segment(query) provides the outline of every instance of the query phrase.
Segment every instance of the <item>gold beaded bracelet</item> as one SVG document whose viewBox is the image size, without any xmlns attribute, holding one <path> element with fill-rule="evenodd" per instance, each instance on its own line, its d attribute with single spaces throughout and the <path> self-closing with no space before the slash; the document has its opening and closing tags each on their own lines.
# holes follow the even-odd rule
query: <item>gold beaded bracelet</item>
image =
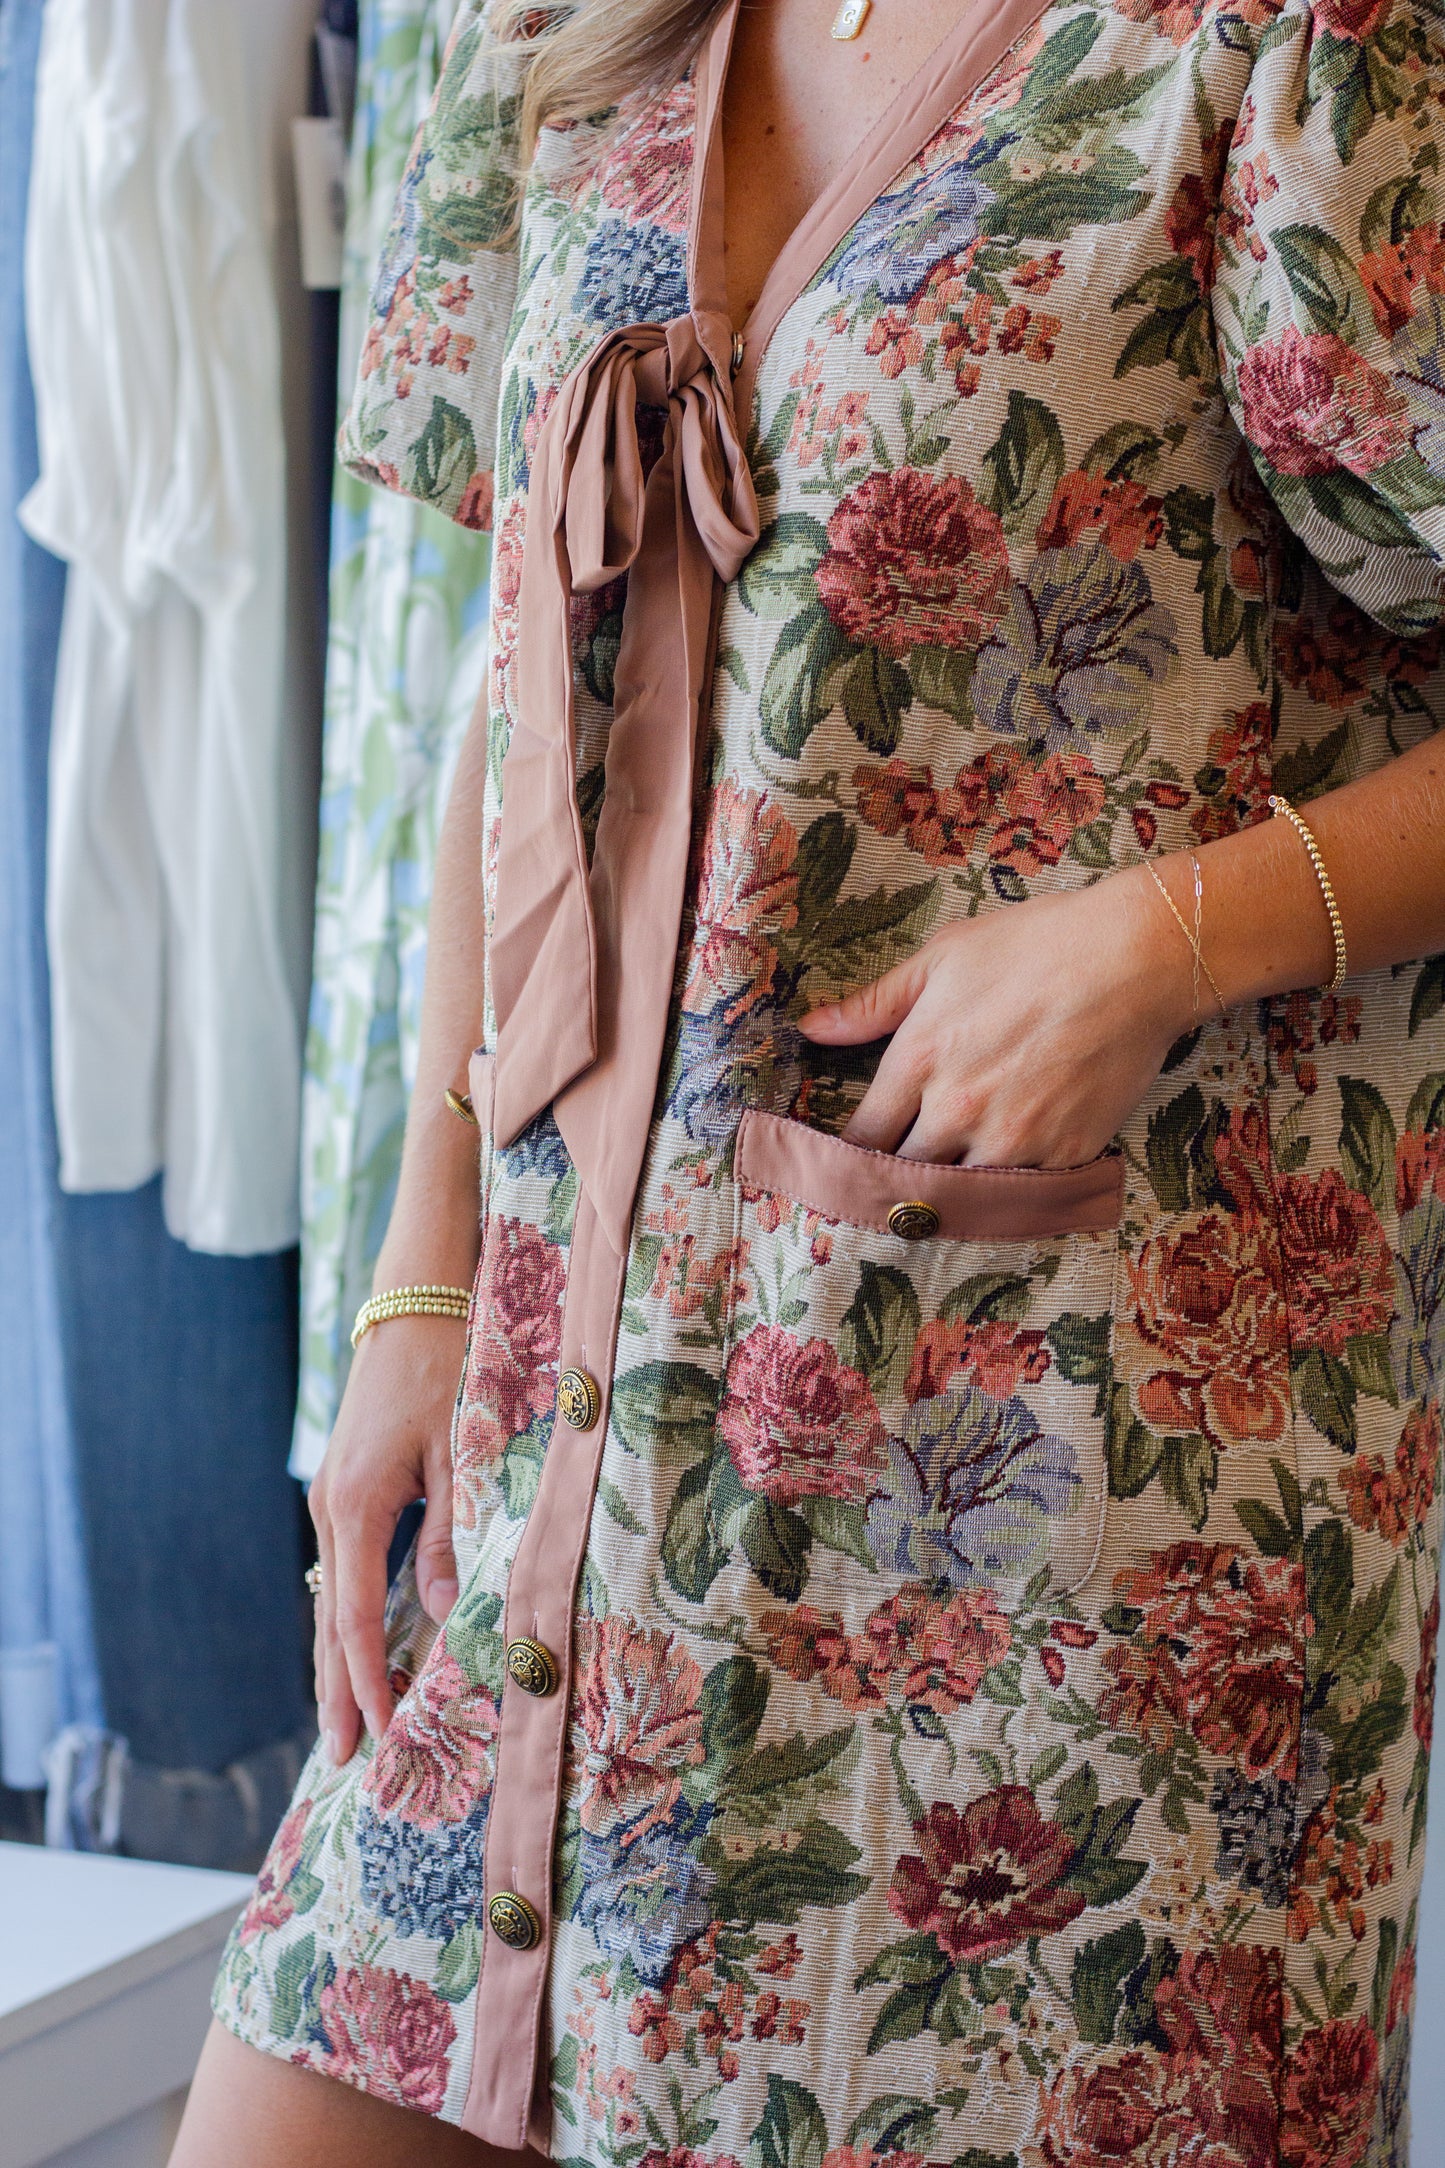
<svg viewBox="0 0 1445 2168">
<path fill-rule="evenodd" d="M 1347 951 L 1343 922 L 1331 881 L 1312 831 L 1292 805 L 1280 795 L 1272 794 L 1269 800 L 1270 811 L 1286 818 L 1297 832 L 1306 850 L 1318 881 L 1331 926 L 1334 948 L 1334 975 L 1322 991 L 1332 994 L 1339 990 L 1347 974 Z"/>
<path fill-rule="evenodd" d="M 356 1349 L 365 1335 L 374 1325 L 391 1318 L 409 1315 L 439 1316 L 465 1320 L 470 1306 L 470 1290 L 460 1287 L 436 1285 L 414 1285 L 387 1290 L 369 1299 L 358 1311 L 351 1335 L 351 1346 Z"/>
</svg>

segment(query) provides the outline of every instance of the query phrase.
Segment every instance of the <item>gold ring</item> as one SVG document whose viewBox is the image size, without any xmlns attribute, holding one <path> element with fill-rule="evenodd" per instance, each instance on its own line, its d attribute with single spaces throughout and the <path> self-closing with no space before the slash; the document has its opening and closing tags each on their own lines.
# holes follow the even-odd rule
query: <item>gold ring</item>
<svg viewBox="0 0 1445 2168">
<path fill-rule="evenodd" d="M 304 1583 L 314 1600 L 321 1594 L 323 1576 L 321 1564 L 317 1561 L 310 1564 L 303 1577 Z"/>
</svg>

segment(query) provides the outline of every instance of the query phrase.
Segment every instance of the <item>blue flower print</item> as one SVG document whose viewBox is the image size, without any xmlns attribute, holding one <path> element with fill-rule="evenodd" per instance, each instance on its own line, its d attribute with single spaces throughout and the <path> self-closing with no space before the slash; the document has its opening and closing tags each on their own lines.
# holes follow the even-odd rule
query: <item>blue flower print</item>
<svg viewBox="0 0 1445 2168">
<path fill-rule="evenodd" d="M 681 1799 L 666 1822 L 656 1824 L 628 1845 L 616 1829 L 603 1838 L 584 1832 L 581 1848 L 582 1889 L 572 1915 L 591 1931 L 601 1949 L 614 1959 L 629 1958 L 640 1982 L 653 1986 L 662 1979 L 676 1951 L 706 1926 L 710 1915 L 708 1899 L 716 1877 L 694 1855 L 713 1813 L 710 1803 L 693 1807 Z"/>
<path fill-rule="evenodd" d="M 1075 545 L 1041 552 L 1023 579 L 1011 587 L 1006 614 L 977 653 L 971 687 L 976 718 L 983 727 L 1038 747 L 1062 749 L 1091 737 L 1127 738 L 1148 722 L 1155 688 L 1172 676 L 1178 657 L 1175 619 L 1167 608 L 1155 602 L 1147 576 L 1139 565 L 1119 561 L 1106 546 Z"/>
<path fill-rule="evenodd" d="M 757 1010 L 729 1024 L 725 998 L 707 1013 L 683 1012 L 668 1105 L 684 1124 L 691 1141 L 720 1148 L 736 1133 L 741 1105 L 761 1105 L 778 1112 L 792 1106 L 802 1087 L 801 1042 L 794 1028 L 775 1011 Z"/>
<path fill-rule="evenodd" d="M 638 226 L 618 217 L 602 221 L 587 248 L 585 270 L 576 291 L 575 305 L 579 312 L 604 330 L 638 322 L 665 322 L 686 313 L 689 305 L 684 248 L 680 239 L 653 225 Z"/>
<path fill-rule="evenodd" d="M 949 162 L 881 198 L 865 213 L 828 271 L 831 282 L 857 294 L 874 287 L 885 302 L 897 304 L 911 300 L 939 264 L 964 250 L 977 236 L 983 212 L 995 201 L 995 192 L 962 163 Z"/>
<path fill-rule="evenodd" d="M 961 1587 L 1024 1576 L 1041 1563 L 1052 1520 L 1077 1508 L 1083 1488 L 1069 1441 L 1043 1432 L 1022 1397 L 999 1400 L 970 1386 L 915 1403 L 903 1420 L 901 1435 L 891 1439 L 889 1484 L 869 1504 L 868 1541 L 880 1569 Z"/>
<path fill-rule="evenodd" d="M 403 1936 L 423 1935 L 435 1941 L 446 1941 L 480 1915 L 483 1886 L 483 1853 L 490 1798 L 488 1793 L 462 1822 L 425 1828 L 398 1817 L 380 1815 L 365 1801 L 357 1818 L 356 1839 L 361 1865 L 362 1896 L 367 1906 Z"/>
</svg>

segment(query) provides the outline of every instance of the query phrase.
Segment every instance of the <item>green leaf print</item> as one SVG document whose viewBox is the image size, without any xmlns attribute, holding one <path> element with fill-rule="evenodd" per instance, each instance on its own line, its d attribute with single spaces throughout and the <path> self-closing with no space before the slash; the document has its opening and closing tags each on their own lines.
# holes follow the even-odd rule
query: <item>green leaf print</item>
<svg viewBox="0 0 1445 2168">
<path fill-rule="evenodd" d="M 747 2156 L 747 2168 L 820 2168 L 828 2143 L 827 2123 L 814 2095 L 803 2086 L 773 2074 L 769 2076 L 767 2105 L 750 2141 Z"/>
<path fill-rule="evenodd" d="M 458 408 L 437 396 L 433 398 L 430 417 L 408 453 L 402 476 L 406 489 L 429 503 L 460 498 L 475 471 L 477 461 L 475 436 L 469 418 Z"/>
<path fill-rule="evenodd" d="M 725 1452 L 719 1450 L 713 1457 L 688 1467 L 679 1481 L 669 1510 L 661 1544 L 661 1560 L 670 1585 L 690 1602 L 702 1601 L 732 1549 L 732 1531 L 750 1495 L 740 1489 Z M 731 1513 L 723 1507 L 730 1479 L 732 1496 L 727 1498 Z"/>
<path fill-rule="evenodd" d="M 776 752 L 796 760 L 811 734 L 836 703 L 837 670 L 851 663 L 859 651 L 839 630 L 820 602 L 810 602 L 784 628 L 771 655 L 759 700 L 759 717 L 764 741 Z"/>
<path fill-rule="evenodd" d="M 855 1742 L 855 1730 L 850 1724 L 811 1740 L 799 1732 L 756 1749 L 742 1763 L 730 1768 L 726 1780 L 726 1795 L 730 1804 L 742 1799 L 771 1803 L 777 1795 L 806 1786 L 846 1754 Z"/>
<path fill-rule="evenodd" d="M 1009 395 L 1006 418 L 998 439 L 983 456 L 979 498 L 998 516 L 1007 534 L 1034 533 L 1042 520 L 1066 465 L 1061 427 L 1052 412 L 1040 402 L 1013 389 Z"/>
<path fill-rule="evenodd" d="M 916 699 L 953 716 L 964 727 L 974 720 L 970 689 L 975 660 L 973 650 L 921 647 L 910 656 L 913 692 Z"/>
<path fill-rule="evenodd" d="M 796 1602 L 806 1587 L 809 1575 L 808 1556 L 813 1544 L 813 1532 L 801 1514 L 770 1499 L 755 1498 L 741 1521 L 740 1538 L 743 1552 L 763 1586 L 787 1603 Z"/>
<path fill-rule="evenodd" d="M 1339 1143 L 1342 1172 L 1347 1183 L 1367 1196 L 1379 1212 L 1388 1212 L 1394 1202 L 1396 1138 L 1393 1117 L 1379 1088 L 1362 1079 L 1340 1078 L 1341 1116 Z"/>
<path fill-rule="evenodd" d="M 1422 1079 L 1412 1095 L 1406 1111 L 1405 1125 L 1406 1131 L 1425 1131 L 1445 1124 L 1445 1073 L 1432 1072 Z"/>
<path fill-rule="evenodd" d="M 751 1749 L 765 1712 L 769 1694 L 769 1681 L 752 1657 L 740 1653 L 732 1655 L 711 1670 L 704 1681 L 700 1701 L 702 1739 L 707 1761 L 731 1764 Z"/>
<path fill-rule="evenodd" d="M 763 619 L 789 619 L 801 606 L 816 601 L 815 573 L 828 546 L 827 531 L 821 522 L 804 513 L 784 512 L 763 534 L 738 575 L 738 591 L 745 608 Z"/>
<path fill-rule="evenodd" d="M 1203 1095 L 1198 1085 L 1192 1084 L 1149 1117 L 1146 1146 L 1146 1157 L 1150 1178 L 1161 1208 L 1166 1212 L 1187 1211 L 1190 1199 L 1188 1144 L 1203 1122 L 1205 1110 Z"/>
<path fill-rule="evenodd" d="M 913 692 L 909 676 L 900 663 L 873 647 L 857 650 L 830 678 L 829 687 L 834 703 L 840 701 L 845 715 L 856 736 L 870 751 L 889 756 L 897 748 L 903 713 L 912 704 Z"/>
<path fill-rule="evenodd" d="M 1134 369 L 1173 363 L 1182 379 L 1208 382 L 1218 373 L 1208 306 L 1184 260 L 1175 258 L 1147 270 L 1111 302 L 1113 311 L 1142 305 L 1148 312 L 1129 332 L 1113 371 L 1120 380 Z"/>
<path fill-rule="evenodd" d="M 1209 1500 L 1218 1482 L 1218 1454 L 1214 1446 L 1199 1433 L 1165 1437 L 1159 1464 L 1161 1488 L 1181 1508 L 1196 1529 L 1202 1529 L 1208 1516 Z"/>
<path fill-rule="evenodd" d="M 1114 1385 L 1110 1394 L 1107 1451 L 1110 1494 L 1118 1499 L 1139 1496 L 1159 1471 L 1165 1442 L 1131 1411 L 1127 1386 L 1121 1382 Z"/>
<path fill-rule="evenodd" d="M 1107 1934 L 1085 1943 L 1075 1956 L 1070 1979 L 1070 1992 L 1081 2039 L 1103 2046 L 1111 2042 L 1122 2002 L 1125 1979 L 1145 1960 L 1146 1938 L 1138 1921 L 1131 1921 Z"/>
<path fill-rule="evenodd" d="M 481 1932 L 476 1923 L 469 1921 L 441 1947 L 437 1961 L 436 1982 L 437 1992 L 449 2002 L 462 2002 L 470 1996 L 479 1976 L 481 1949 Z"/>
<path fill-rule="evenodd" d="M 1298 225 L 1280 228 L 1271 239 L 1297 304 L 1298 314 L 1312 332 L 1334 334 L 1352 345 L 1366 326 L 1373 330 L 1373 312 L 1352 260 L 1339 241 L 1320 228 Z"/>
<path fill-rule="evenodd" d="M 1345 1361 L 1358 1392 L 1382 1399 L 1392 1406 L 1398 1406 L 1398 1394 L 1391 1361 L 1388 1337 L 1385 1333 L 1354 1335 L 1346 1344 Z"/>
<path fill-rule="evenodd" d="M 676 1360 L 647 1362 L 618 1377 L 613 1389 L 612 1424 L 625 1448 L 640 1457 L 665 1462 L 695 1462 L 699 1455 L 709 1455 L 714 1443 L 719 1381 L 699 1366 Z"/>
<path fill-rule="evenodd" d="M 1328 784 L 1348 745 L 1350 726 L 1347 721 L 1327 733 L 1313 745 L 1304 743 L 1281 753 L 1274 763 L 1273 781 L 1276 791 L 1293 801 L 1310 795 Z"/>
<path fill-rule="evenodd" d="M 921 1322 L 920 1303 L 910 1278 L 898 1268 L 863 1261 L 858 1288 L 839 1327 L 838 1350 L 842 1360 L 865 1377 L 877 1398 L 901 1389 L 908 1372 Z"/>
<path fill-rule="evenodd" d="M 292 2038 L 300 2028 L 302 2012 L 302 1989 L 315 1960 L 315 1937 L 309 1933 L 283 1948 L 277 1960 L 272 1985 L 270 2028 L 278 2039 Z"/>
<path fill-rule="evenodd" d="M 1438 1014 L 1445 1005 L 1445 956 L 1437 956 L 1426 960 L 1418 973 L 1411 995 L 1409 1018 L 1409 1033 L 1412 1037 Z"/>
<path fill-rule="evenodd" d="M 806 1908 L 846 1906 L 865 1893 L 870 1878 L 849 1871 L 860 1854 L 839 1829 L 813 1815 L 787 1834 L 785 1843 L 764 1840 L 752 1854 L 739 1860 L 719 1856 L 711 1901 L 716 1917 L 738 1925 L 795 1925 Z"/>
<path fill-rule="evenodd" d="M 1067 1311 L 1047 1327 L 1045 1336 L 1053 1350 L 1059 1372 L 1070 1383 L 1096 1387 L 1094 1415 L 1103 1415 L 1107 1406 L 1113 1375 L 1110 1351 L 1110 1319 L 1107 1314 L 1091 1317 Z"/>
</svg>

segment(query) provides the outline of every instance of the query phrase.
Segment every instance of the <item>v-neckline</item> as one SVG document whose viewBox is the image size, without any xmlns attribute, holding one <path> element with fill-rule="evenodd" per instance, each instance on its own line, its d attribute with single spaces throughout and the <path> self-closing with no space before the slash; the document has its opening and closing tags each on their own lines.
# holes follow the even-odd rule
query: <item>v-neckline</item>
<svg viewBox="0 0 1445 2168">
<path fill-rule="evenodd" d="M 783 317 L 863 215 L 1014 45 L 1052 6 L 1055 0 L 973 0 L 961 19 L 902 86 L 854 152 L 841 165 L 784 242 L 737 337 L 734 397 L 739 415 L 748 415 L 759 365 Z M 688 248 L 688 281 L 693 310 L 730 321 L 724 257 L 724 168 L 721 121 L 723 95 L 741 0 L 729 0 L 698 55 L 696 114 Z"/>
</svg>

